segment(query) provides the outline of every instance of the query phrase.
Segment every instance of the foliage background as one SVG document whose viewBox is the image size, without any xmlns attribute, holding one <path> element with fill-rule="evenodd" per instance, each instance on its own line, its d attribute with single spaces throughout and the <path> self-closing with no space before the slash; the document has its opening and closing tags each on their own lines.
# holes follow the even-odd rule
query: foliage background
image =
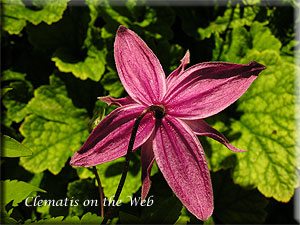
<svg viewBox="0 0 300 225">
<path fill-rule="evenodd" d="M 205 224 L 260 223 L 272 224 L 277 223 L 290 224 L 295 223 L 293 212 L 293 201 L 294 189 L 299 186 L 295 141 L 295 74 L 298 69 L 295 63 L 298 53 L 299 44 L 295 39 L 294 29 L 300 20 L 294 14 L 299 5 L 292 1 L 281 1 L 276 6 L 266 0 L 263 5 L 256 1 L 233 1 L 222 4 L 216 1 L 206 6 L 202 4 L 173 6 L 168 2 L 154 6 L 144 1 L 129 0 L 121 6 L 104 0 L 68 1 L 42 1 L 2 0 L 2 12 L 1 121 L 2 142 L 1 173 L 1 184 L 3 188 L 1 210 L 2 223 L 101 223 L 99 207 L 84 207 L 81 203 L 86 199 L 99 199 L 94 176 L 90 168 L 76 168 L 69 165 L 70 158 L 86 139 L 91 129 L 114 108 L 96 100 L 98 96 L 110 95 L 114 97 L 127 96 L 117 75 L 113 57 L 113 43 L 116 31 L 120 24 L 124 25 L 138 33 L 159 58 L 167 75 L 176 68 L 188 48 L 191 54 L 191 65 L 206 61 L 222 61 L 240 63 L 247 63 L 254 60 L 267 66 L 243 97 L 227 109 L 206 121 L 222 132 L 236 147 L 249 150 L 244 153 L 233 153 L 215 141 L 199 137 L 205 150 L 212 176 L 215 202 L 215 211 Z M 140 153 L 136 151 L 130 165 L 130 170 L 121 197 L 124 203 L 115 213 L 112 223 L 202 223 L 185 209 L 169 188 L 155 164 L 152 173 L 152 186 L 149 195 L 154 195 L 154 204 L 150 207 L 130 207 L 127 196 L 140 196 L 141 189 L 140 172 Z M 110 197 L 114 194 L 119 181 L 124 159 L 120 159 L 97 166 L 103 186 L 105 196 Z M 24 200 L 29 196 L 37 196 L 41 199 L 80 199 L 79 206 L 47 206 L 25 207 Z"/>
</svg>

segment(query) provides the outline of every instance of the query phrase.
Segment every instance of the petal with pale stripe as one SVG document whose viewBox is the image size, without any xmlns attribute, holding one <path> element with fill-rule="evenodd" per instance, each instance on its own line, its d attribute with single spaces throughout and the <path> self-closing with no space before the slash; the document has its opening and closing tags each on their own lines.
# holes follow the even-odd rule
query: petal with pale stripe
<svg viewBox="0 0 300 225">
<path fill-rule="evenodd" d="M 153 146 L 153 150 L 157 164 L 169 185 L 175 194 L 181 201 L 189 211 L 202 220 L 205 220 L 212 215 L 213 207 L 213 196 L 210 176 L 204 152 L 198 139 L 191 129 L 185 124 L 172 116 L 166 115 L 162 120 L 160 124 L 156 126 Z"/>
<path fill-rule="evenodd" d="M 125 89 L 131 98 L 132 98 L 137 102 L 146 105 L 154 104 L 160 102 L 166 92 L 166 81 L 163 69 L 158 59 L 152 51 L 146 44 L 137 34 L 123 26 L 120 26 L 117 32 L 114 47 L 114 53 L 116 65 L 120 79 Z"/>
<path fill-rule="evenodd" d="M 209 62 L 207 63 L 201 63 L 189 68 L 182 73 L 178 75 L 176 81 L 172 83 L 172 87 L 169 88 L 163 101 L 166 105 L 167 109 L 167 113 L 176 117 L 189 120 L 194 119 L 202 119 L 214 115 L 227 107 L 233 103 L 244 94 L 251 84 L 257 77 L 260 72 L 266 68 L 259 63 L 253 62 L 246 65 L 220 62 Z"/>
<path fill-rule="evenodd" d="M 136 105 L 128 105 L 116 109 L 100 122 L 96 128 L 92 132 L 84 144 L 75 154 L 72 158 L 70 164 L 74 166 L 81 166 L 88 167 L 96 165 L 116 159 L 126 154 L 134 122 L 138 116 L 145 108 L 144 106 Z M 152 114 L 148 113 L 141 121 L 137 133 L 133 149 L 136 149 L 142 145 L 149 138 L 153 131 L 155 126 L 155 120 Z"/>
</svg>

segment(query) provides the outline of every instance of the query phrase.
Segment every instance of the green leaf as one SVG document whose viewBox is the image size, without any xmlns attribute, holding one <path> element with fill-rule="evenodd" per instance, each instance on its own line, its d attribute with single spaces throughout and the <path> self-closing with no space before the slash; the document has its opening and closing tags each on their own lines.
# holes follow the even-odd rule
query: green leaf
<svg viewBox="0 0 300 225">
<path fill-rule="evenodd" d="M 281 47 L 281 42 L 277 39 L 272 34 L 269 28 L 262 23 L 255 21 L 252 25 L 249 32 L 243 27 L 238 27 L 232 30 L 232 32 L 228 33 L 224 41 L 217 35 L 215 35 L 215 43 L 216 47 L 213 51 L 213 60 L 221 60 L 229 62 L 240 63 L 249 63 L 245 59 L 247 55 L 252 54 L 252 51 L 257 51 L 272 50 L 279 51 Z"/>
<path fill-rule="evenodd" d="M 101 181 L 103 188 L 104 195 L 109 199 L 110 197 L 114 196 L 118 186 L 124 166 L 125 162 L 125 157 L 123 157 L 97 166 L 97 168 Z M 131 196 L 141 187 L 141 176 L 140 161 L 137 153 L 134 154 L 130 163 L 129 169 L 124 186 L 119 199 L 124 203 L 130 202 L 130 198 L 127 196 Z"/>
<path fill-rule="evenodd" d="M 243 13 L 241 12 L 241 8 L 239 4 L 234 8 L 227 8 L 223 16 L 219 16 L 215 21 L 211 22 L 209 26 L 205 28 L 198 28 L 198 32 L 200 36 L 200 40 L 202 40 L 206 38 L 210 38 L 212 34 L 216 34 L 218 35 L 226 30 L 227 27 L 232 28 L 237 28 L 245 26 L 243 25 L 251 26 L 255 18 L 258 11 L 259 11 L 259 7 L 247 7 L 243 8 Z"/>
<path fill-rule="evenodd" d="M 89 212 L 90 213 L 87 213 L 84 215 L 83 216 L 81 219 L 81 224 L 100 224 L 102 222 L 103 218 Z"/>
<path fill-rule="evenodd" d="M 3 151 L 1 156 L 4 157 L 17 157 L 28 156 L 32 155 L 32 151 L 29 148 L 10 137 L 5 135 L 2 135 L 2 144 L 3 146 L 1 147 Z"/>
<path fill-rule="evenodd" d="M 24 82 L 26 75 L 27 74 L 11 71 L 13 70 L 5 70 L 2 74 L 1 80 L 3 81 L 18 80 L 23 80 Z"/>
<path fill-rule="evenodd" d="M 188 224 L 189 221 L 190 223 L 190 215 L 189 217 L 187 209 L 183 206 L 182 207 L 182 211 L 181 209 L 180 215 L 176 222 L 173 224 Z"/>
<path fill-rule="evenodd" d="M 57 223 L 66 224 L 99 224 L 102 222 L 103 218 L 89 212 L 82 216 L 82 218 L 80 219 L 76 216 L 69 216 L 65 218 L 64 217 L 64 216 L 55 217 L 44 219 L 37 221 L 28 221 L 24 224 L 34 223 L 35 224 L 59 224 Z"/>
<path fill-rule="evenodd" d="M 19 203 L 29 196 L 33 191 L 47 192 L 43 190 L 30 184 L 26 183 L 22 181 L 12 180 L 4 180 L 6 181 L 1 181 L 1 187 L 5 190 L 3 193 L 3 201 L 2 206 L 4 206 L 10 202 L 13 201 L 12 207 L 13 206 L 18 206 L 18 202 Z"/>
<path fill-rule="evenodd" d="M 89 7 L 89 21 L 84 21 L 87 27 L 86 32 L 86 37 L 83 43 L 82 49 L 86 50 L 86 55 L 84 59 L 78 60 L 74 55 L 73 48 L 71 51 L 64 47 L 60 48 L 56 50 L 52 59 L 55 63 L 55 64 L 61 72 L 71 72 L 74 76 L 83 80 L 90 79 L 94 81 L 99 81 L 103 74 L 105 69 L 107 50 L 103 45 L 101 38 L 101 30 L 95 27 L 94 24 L 97 18 L 98 14 L 97 10 L 92 3 Z M 75 28 L 72 32 L 77 32 L 77 28 Z M 79 15 L 81 18 L 82 16 L 80 13 Z"/>
<path fill-rule="evenodd" d="M 75 167 L 76 169 L 77 174 L 80 179 L 95 178 L 95 176 L 93 172 L 88 168 L 84 167 Z"/>
<path fill-rule="evenodd" d="M 26 221 L 28 222 L 24 224 L 27 224 L 33 223 L 36 224 L 56 224 L 61 223 L 64 217 L 62 216 L 58 216 L 60 217 L 53 217 L 45 219 L 44 219 L 37 221 Z"/>
<path fill-rule="evenodd" d="M 6 112 L 7 119 L 13 121 L 17 123 L 21 122 L 28 113 L 28 111 L 27 104 L 33 95 L 33 88 L 32 84 L 25 79 L 26 74 L 16 72 L 9 70 L 7 70 L 3 72 L 3 76 L 1 80 L 9 83 L 6 87 L 11 89 L 3 96 L 3 97 L 2 101 L 4 106 L 7 108 L 7 114 Z"/>
<path fill-rule="evenodd" d="M 226 169 L 234 167 L 236 163 L 237 158 L 235 154 L 223 145 L 216 141 L 210 138 L 206 137 L 200 137 L 200 141 L 203 146 L 204 151 L 205 150 L 207 161 L 210 171 L 216 172 L 222 169 Z M 214 128 L 223 134 L 229 141 L 231 144 L 234 139 L 239 137 L 240 132 L 236 133 L 232 133 L 232 132 L 229 125 L 225 125 L 222 121 L 221 122 L 219 116 L 215 116 L 213 117 L 208 119 L 207 122 Z"/>
<path fill-rule="evenodd" d="M 8 31 L 9 34 L 19 34 L 26 25 L 26 20 L 36 25 L 42 22 L 49 24 L 49 25 L 61 19 L 64 12 L 67 6 L 67 2 L 71 0 L 59 0 L 49 1 L 33 0 L 32 3 L 37 10 L 33 10 L 26 6 L 25 5 L 22 0 L 4 0 L 3 5 L 3 13 L 4 11 L 3 19 L 3 26 L 4 30 Z"/>
<path fill-rule="evenodd" d="M 72 100 L 68 98 L 66 88 L 58 77 L 52 76 L 50 78 L 50 85 L 44 85 L 35 90 L 33 99 L 29 102 L 28 106 L 32 114 L 26 118 L 20 128 L 21 133 L 25 138 L 23 142 L 26 145 L 31 148 L 34 154 L 31 157 L 21 158 L 21 163 L 24 168 L 35 173 L 41 172 L 47 169 L 54 174 L 58 174 L 65 164 L 69 157 L 73 155 L 76 150 L 78 150 L 87 137 L 88 135 L 87 117 L 86 110 L 74 107 Z"/>
<path fill-rule="evenodd" d="M 233 31 L 228 35 L 227 36 L 226 40 L 229 40 L 228 43 L 222 43 L 222 42 L 218 36 L 216 36 L 216 41 L 218 42 L 217 46 L 220 48 L 215 49 L 214 55 L 219 57 L 219 52 L 216 51 L 220 50 L 221 52 L 221 47 L 220 45 L 224 44 L 223 49 L 221 56 L 221 59 L 225 61 L 238 63 L 246 55 L 250 45 L 251 45 L 251 40 L 248 33 L 250 33 L 243 27 L 238 27 L 240 28 L 233 29 Z M 219 60 L 216 56 L 215 60 Z"/>
<path fill-rule="evenodd" d="M 85 61 L 81 61 L 74 63 L 71 54 L 67 54 L 67 49 L 61 48 L 63 49 L 60 49 L 54 53 L 54 57 L 52 57 L 52 60 L 61 72 L 67 72 L 65 73 L 71 72 L 74 76 L 83 80 L 90 78 L 90 79 L 95 81 L 99 81 L 101 77 L 105 70 L 105 65 L 106 61 L 105 60 L 106 50 L 99 51 L 94 47 L 90 47 L 87 53 L 87 57 L 83 60 Z"/>
<path fill-rule="evenodd" d="M 264 64 L 267 68 L 254 83 L 244 96 L 240 99 L 238 109 L 244 112 L 240 119 L 233 122 L 232 126 L 233 132 L 241 131 L 241 137 L 232 143 L 243 149 L 248 149 L 246 153 L 237 154 L 238 162 L 233 174 L 235 183 L 245 186 L 255 186 L 267 197 L 273 197 L 277 200 L 287 202 L 293 195 L 297 180 L 295 172 L 295 117 L 294 113 L 295 109 L 294 84 L 295 74 L 295 65 L 282 60 L 278 53 L 272 50 L 266 50 L 261 53 L 256 53 L 248 56 L 251 58 Z"/>
<path fill-rule="evenodd" d="M 269 28 L 265 26 L 262 25 L 264 24 L 257 22 L 256 22 L 251 26 L 250 33 L 253 37 L 252 44 L 252 48 L 258 51 L 269 50 L 274 50 L 279 51 L 282 45 L 280 41 L 273 35 L 272 34 Z"/>
<path fill-rule="evenodd" d="M 42 23 L 36 26 L 29 24 L 26 30 L 30 44 L 40 51 L 47 54 L 47 59 L 52 56 L 54 52 L 62 48 L 68 50 L 65 54 L 70 58 L 67 59 L 73 60 L 72 63 L 78 62 L 85 58 L 87 46 L 83 46 L 86 38 L 89 23 L 90 19 L 89 15 L 89 11 L 87 7 L 69 7 L 65 10 L 63 18 L 50 26 L 44 23 Z"/>
<path fill-rule="evenodd" d="M 10 217 L 10 216 L 6 211 L 5 209 L 1 209 L 0 211 L 1 215 L 1 223 L 4 224 L 18 224 L 18 223 L 14 218 Z"/>
<path fill-rule="evenodd" d="M 101 84 L 102 84 L 104 89 L 107 90 L 110 96 L 115 97 L 117 98 L 121 96 L 124 91 L 124 89 L 122 85 L 116 72 L 111 70 L 111 71 L 105 74 L 104 75 L 102 81 L 101 79 Z"/>
<path fill-rule="evenodd" d="M 224 224 L 241 224 L 245 223 L 250 224 L 262 224 L 266 218 L 267 214 L 265 210 L 268 202 L 257 190 L 245 190 L 238 185 L 234 184 L 231 179 L 229 171 L 220 171 L 222 172 L 212 173 L 212 182 L 214 189 L 214 197 L 215 207 L 213 217 L 215 221 L 219 221 Z"/>
<path fill-rule="evenodd" d="M 239 51 L 234 50 L 239 47 L 226 42 L 222 53 L 221 60 L 240 63 L 248 63 L 251 61 L 259 62 L 267 67 L 259 76 L 238 102 L 238 111 L 242 112 L 240 119 L 232 121 L 228 132 L 230 136 L 235 137 L 232 142 L 237 148 L 248 150 L 247 152 L 239 153 L 229 153 L 225 147 L 212 148 L 211 166 L 217 170 L 221 168 L 226 168 L 226 161 L 236 161 L 233 174 L 234 182 L 242 186 L 246 187 L 250 186 L 257 187 L 259 191 L 267 197 L 272 197 L 279 201 L 288 202 L 293 195 L 294 188 L 298 186 L 298 179 L 295 173 L 296 160 L 295 145 L 295 117 L 294 113 L 295 109 L 294 83 L 296 67 L 292 62 L 294 58 L 287 56 L 281 57 L 279 50 L 282 47 L 280 41 L 273 36 L 268 28 L 255 21 L 251 27 L 249 33 L 233 31 L 231 35 L 233 42 L 244 38 L 250 40 L 249 46 L 243 45 L 243 54 L 239 55 Z M 240 31 L 245 28 L 239 28 Z"/>
</svg>

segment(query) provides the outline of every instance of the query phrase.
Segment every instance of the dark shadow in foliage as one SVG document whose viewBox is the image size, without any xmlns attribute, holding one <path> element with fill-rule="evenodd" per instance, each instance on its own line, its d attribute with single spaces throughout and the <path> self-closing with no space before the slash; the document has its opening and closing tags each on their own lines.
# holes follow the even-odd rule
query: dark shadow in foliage
<svg viewBox="0 0 300 225">
<path fill-rule="evenodd" d="M 221 171 L 216 173 L 212 173 L 212 182 L 214 194 L 214 201 L 215 207 L 213 215 L 213 219 L 217 224 L 221 223 L 228 224 L 260 224 L 264 222 L 266 218 L 267 214 L 265 210 L 268 203 L 267 199 L 256 189 L 249 189 L 251 187 L 243 188 L 233 183 L 230 174 L 230 169 L 225 171 Z"/>
<path fill-rule="evenodd" d="M 295 220 L 296 216 L 295 213 L 297 213 L 294 207 L 295 207 L 295 201 L 297 201 L 298 200 L 294 197 L 287 203 L 285 203 L 279 202 L 273 199 L 274 198 L 269 199 L 269 203 L 266 209 L 268 213 L 267 219 L 266 219 L 265 223 L 268 224 L 298 224 L 300 223 Z"/>
<path fill-rule="evenodd" d="M 75 107 L 79 108 L 83 108 L 87 109 L 89 116 L 92 117 L 93 111 L 97 97 L 101 96 L 103 92 L 103 87 L 98 83 L 100 82 L 95 82 L 89 79 L 85 80 L 82 80 L 73 76 L 72 74 L 65 74 L 59 73 L 59 77 L 64 81 L 68 93 L 68 97 L 71 98 L 73 103 Z"/>
<path fill-rule="evenodd" d="M 172 42 L 180 44 L 185 50 L 189 49 L 191 54 L 191 61 L 189 66 L 199 63 L 204 62 L 211 61 L 212 56 L 212 52 L 214 48 L 214 41 L 212 37 L 208 39 L 203 40 L 199 40 L 198 28 L 203 26 L 203 28 L 208 26 L 210 22 L 215 21 L 216 17 L 223 13 L 226 9 L 226 7 L 218 7 L 217 10 L 213 7 L 204 7 L 197 6 L 193 7 L 174 7 L 177 16 L 174 24 L 172 27 L 176 32 L 174 35 L 174 39 Z"/>
<path fill-rule="evenodd" d="M 182 207 L 182 203 L 180 201 L 173 193 L 160 172 L 159 172 L 152 177 L 151 176 L 152 185 L 149 193 L 146 199 L 145 204 L 149 203 L 149 206 L 131 205 L 131 203 L 124 204 L 119 210 L 120 222 L 127 224 L 174 224 L 178 218 Z M 141 190 L 134 194 L 133 198 L 138 199 L 140 204 Z M 153 200 L 153 204 L 151 206 L 151 200 Z"/>
<path fill-rule="evenodd" d="M 25 73 L 26 75 L 26 79 L 31 82 L 36 89 L 39 85 L 47 84 L 49 80 L 49 76 L 52 72 L 54 68 L 54 64 L 51 62 L 50 57 L 46 54 L 36 49 L 29 43 L 27 33 L 23 31 L 21 37 L 14 35 L 9 35 L 6 40 L 1 42 L 3 43 L 2 50 L 3 54 L 2 63 L 2 70 L 9 69 L 16 72 Z M 29 25 L 28 24 L 27 29 Z"/>
<path fill-rule="evenodd" d="M 290 41 L 295 39 L 295 33 L 293 32 L 295 28 L 296 24 L 295 25 L 294 13 L 297 11 L 291 6 L 283 6 L 281 7 L 276 7 L 276 10 L 270 15 L 269 20 L 270 20 L 268 25 L 270 28 L 273 34 L 279 39 L 283 46 L 284 46 L 290 42 Z M 293 4 L 291 0 L 290 2 L 288 3 Z M 299 12 L 299 7 L 298 10 Z"/>
<path fill-rule="evenodd" d="M 74 216 L 81 216 L 84 214 L 89 212 L 94 213 L 100 215 L 100 202 L 98 190 L 96 186 L 95 185 L 95 180 L 89 179 L 85 179 L 83 180 L 77 180 L 68 184 L 68 189 L 67 196 L 69 199 L 73 199 L 73 205 L 72 207 L 69 203 L 69 215 Z M 74 203 L 77 200 L 78 205 Z M 85 207 L 84 205 L 85 202 Z"/>
<path fill-rule="evenodd" d="M 68 185 L 68 183 L 77 178 L 77 176 L 76 172 L 69 164 L 69 162 L 67 162 L 61 171 L 58 175 L 54 175 L 48 171 L 44 171 L 44 177 L 40 186 L 40 188 L 41 188 L 47 191 L 47 193 L 41 193 L 40 195 L 40 199 L 48 199 L 53 200 L 66 199 L 66 193 Z M 68 214 L 68 207 L 64 206 L 51 206 L 50 209 L 50 214 L 52 217 L 63 216 L 67 216 Z"/>
<path fill-rule="evenodd" d="M 33 47 L 45 53 L 50 57 L 57 49 L 62 48 L 68 49 L 72 55 L 74 60 L 80 61 L 85 58 L 85 50 L 81 48 L 83 44 L 87 34 L 88 24 L 90 20 L 89 11 L 88 7 L 71 7 L 69 6 L 63 15 L 63 18 L 56 23 L 49 25 L 42 23 L 36 26 L 29 24 L 26 30 L 28 35 L 29 42 L 31 43 Z"/>
</svg>

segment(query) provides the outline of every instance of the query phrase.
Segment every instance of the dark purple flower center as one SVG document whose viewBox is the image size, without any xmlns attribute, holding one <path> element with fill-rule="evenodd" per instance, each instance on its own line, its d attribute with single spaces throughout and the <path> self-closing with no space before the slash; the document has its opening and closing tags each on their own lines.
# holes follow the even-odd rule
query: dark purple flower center
<svg viewBox="0 0 300 225">
<path fill-rule="evenodd" d="M 152 111 L 154 116 L 156 119 L 160 120 L 164 117 L 166 110 L 164 106 L 160 104 L 156 104 L 158 105 L 153 105 L 149 106 L 150 110 Z"/>
</svg>

